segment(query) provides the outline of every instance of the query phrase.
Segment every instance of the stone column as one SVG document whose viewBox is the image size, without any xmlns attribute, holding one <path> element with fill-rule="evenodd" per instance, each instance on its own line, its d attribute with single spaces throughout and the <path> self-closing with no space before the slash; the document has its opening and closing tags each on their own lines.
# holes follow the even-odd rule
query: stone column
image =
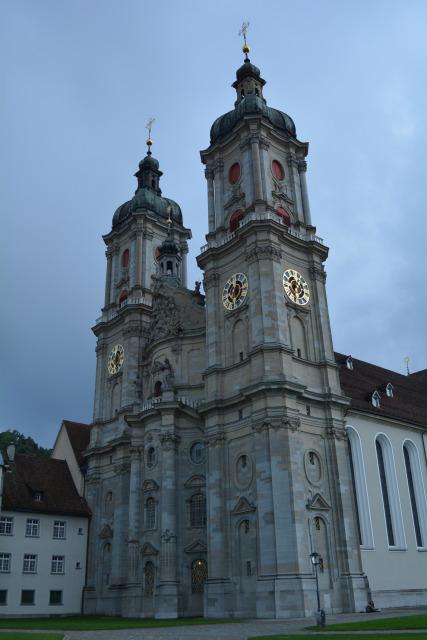
<svg viewBox="0 0 427 640">
<path fill-rule="evenodd" d="M 187 287 L 187 262 L 188 248 L 188 244 L 186 241 L 182 241 L 180 245 L 181 251 L 182 263 L 182 269 L 181 278 L 182 286 Z"/>
<path fill-rule="evenodd" d="M 205 170 L 205 175 L 207 182 L 208 211 L 208 215 L 209 233 L 214 232 L 215 228 L 215 211 L 214 188 L 214 175 L 213 171 L 209 166 Z"/>
<path fill-rule="evenodd" d="M 142 285 L 143 289 L 149 289 L 151 286 L 151 277 L 150 260 L 153 261 L 154 260 L 151 241 L 153 238 L 153 233 L 149 231 L 145 230 L 143 234 L 142 276 Z"/>
<path fill-rule="evenodd" d="M 110 303 L 111 287 L 112 268 L 113 250 L 109 246 L 105 254 L 107 259 L 106 281 L 105 284 L 105 291 L 104 308 L 108 308 Z"/>
<path fill-rule="evenodd" d="M 120 268 L 120 247 L 119 243 L 114 243 L 113 249 L 112 269 L 112 273 L 110 295 L 110 304 L 117 304 L 116 286 L 120 278 L 119 270 Z"/>
<path fill-rule="evenodd" d="M 260 155 L 259 140 L 258 136 L 254 135 L 251 138 L 251 145 L 252 163 L 253 171 L 254 193 L 254 199 L 256 203 L 262 200 L 262 193 L 261 170 Z"/>
<path fill-rule="evenodd" d="M 142 269 L 142 254 L 143 230 L 141 226 L 137 224 L 136 231 L 136 253 L 135 264 L 135 288 L 140 290 L 142 286 L 142 276 L 143 278 Z"/>
<path fill-rule="evenodd" d="M 220 431 L 209 436 L 207 440 L 208 450 L 208 466 L 206 492 L 207 496 L 207 525 L 208 559 L 208 579 L 206 583 L 207 603 L 205 614 L 208 617 L 227 617 L 231 608 L 230 595 L 231 588 L 230 575 L 230 559 L 226 515 L 227 511 L 226 496 L 226 485 L 225 448 L 226 438 L 224 432 Z"/>
<path fill-rule="evenodd" d="M 128 462 L 117 463 L 114 469 L 115 475 L 115 481 L 113 489 L 114 496 L 113 541 L 112 567 L 111 570 L 111 586 L 125 584 L 127 577 L 127 550 L 126 541 L 129 518 L 128 511 L 129 487 L 129 476 L 130 466 Z"/>
<path fill-rule="evenodd" d="M 179 437 L 175 435 L 173 425 L 169 425 L 170 429 L 162 433 L 160 437 L 162 452 L 162 485 L 161 508 L 161 539 L 160 562 L 160 580 L 156 592 L 156 618 L 177 618 L 179 613 L 178 608 L 177 554 L 177 519 L 176 515 L 177 497 L 176 460 Z"/>
<path fill-rule="evenodd" d="M 222 160 L 218 160 L 215 164 L 214 171 L 215 197 L 214 201 L 215 209 L 215 227 L 222 225 L 224 212 L 223 211 L 223 172 L 224 164 Z"/>
<path fill-rule="evenodd" d="M 137 555 L 139 545 L 140 523 L 141 501 L 141 447 L 131 447 L 130 451 L 131 459 L 130 476 L 129 499 L 129 548 L 128 579 L 129 582 L 135 582 L 138 574 Z"/>
<path fill-rule="evenodd" d="M 270 425 L 267 421 L 254 426 L 254 434 L 256 477 L 257 499 L 258 537 L 258 547 L 259 551 L 256 605 L 257 611 L 257 617 L 267 618 L 275 618 L 274 577 L 277 573 L 275 522 L 272 488 L 271 466 L 269 440 L 269 431 Z"/>
<path fill-rule="evenodd" d="M 287 157 L 287 160 L 292 193 L 292 197 L 295 203 L 295 211 L 297 218 L 300 222 L 305 220 L 304 215 L 302 200 L 301 184 L 300 183 L 298 169 L 298 161 L 295 157 L 293 153 L 290 152 Z"/>
<path fill-rule="evenodd" d="M 301 187 L 302 203 L 305 221 L 308 226 L 312 226 L 311 217 L 307 185 L 306 177 L 307 165 L 306 161 L 299 161 L 298 164 L 298 169 Z"/>
</svg>

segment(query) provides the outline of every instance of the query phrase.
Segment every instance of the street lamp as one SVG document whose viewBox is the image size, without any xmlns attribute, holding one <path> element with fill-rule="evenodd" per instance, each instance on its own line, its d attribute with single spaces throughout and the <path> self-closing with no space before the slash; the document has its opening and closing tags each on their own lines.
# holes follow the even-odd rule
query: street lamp
<svg viewBox="0 0 427 640">
<path fill-rule="evenodd" d="M 311 561 L 314 568 L 315 573 L 316 587 L 317 599 L 317 603 L 316 622 L 317 626 L 325 626 L 325 614 L 324 610 L 320 608 L 320 597 L 318 579 L 318 572 L 317 570 L 318 566 L 323 564 L 323 561 L 320 555 L 316 552 L 311 552 L 310 557 Z"/>
</svg>

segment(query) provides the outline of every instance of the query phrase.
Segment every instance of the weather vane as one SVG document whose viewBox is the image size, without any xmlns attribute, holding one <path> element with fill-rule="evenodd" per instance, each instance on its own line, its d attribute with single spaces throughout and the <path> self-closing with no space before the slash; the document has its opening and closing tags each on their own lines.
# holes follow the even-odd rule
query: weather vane
<svg viewBox="0 0 427 640">
<path fill-rule="evenodd" d="M 151 138 L 151 130 L 153 125 L 155 121 L 155 118 L 151 117 L 148 121 L 146 125 L 146 129 L 148 130 L 148 137 L 146 141 L 147 147 L 148 147 L 147 152 L 148 155 L 151 155 L 151 147 L 153 143 L 152 139 Z"/>
<path fill-rule="evenodd" d="M 250 48 L 248 44 L 247 43 L 246 36 L 249 26 L 249 21 L 244 21 L 238 33 L 239 36 L 243 36 L 244 42 L 242 49 L 242 50 L 245 55 L 245 59 L 248 59 L 248 53 L 250 52 Z"/>
<path fill-rule="evenodd" d="M 404 359 L 404 360 L 406 367 L 406 375 L 410 375 L 410 371 L 409 367 L 410 357 L 408 356 L 407 355 Z"/>
</svg>

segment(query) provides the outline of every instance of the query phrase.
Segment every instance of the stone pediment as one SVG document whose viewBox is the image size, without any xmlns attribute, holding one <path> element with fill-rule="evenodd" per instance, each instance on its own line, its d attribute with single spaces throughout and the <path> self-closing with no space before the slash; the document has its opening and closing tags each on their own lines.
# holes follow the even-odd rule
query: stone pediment
<svg viewBox="0 0 427 640">
<path fill-rule="evenodd" d="M 105 524 L 101 530 L 99 534 L 99 538 L 104 539 L 112 538 L 113 536 L 113 531 L 111 527 L 107 524 Z"/>
<path fill-rule="evenodd" d="M 185 553 L 192 554 L 206 553 L 207 551 L 207 545 L 201 540 L 196 540 L 184 549 Z"/>
<path fill-rule="evenodd" d="M 153 297 L 153 309 L 152 318 L 148 332 L 148 343 L 170 336 L 175 336 L 180 335 L 188 330 L 199 329 L 205 327 L 205 315 L 204 308 L 200 303 L 200 295 L 196 296 L 191 292 L 175 283 L 175 287 L 159 278 L 154 278 Z"/>
<path fill-rule="evenodd" d="M 325 511 L 332 509 L 325 499 L 317 492 L 306 504 L 306 508 L 310 510 Z"/>
<path fill-rule="evenodd" d="M 142 546 L 141 553 L 141 555 L 144 556 L 154 555 L 158 555 L 158 551 L 151 543 L 147 542 Z"/>
<path fill-rule="evenodd" d="M 188 488 L 195 488 L 204 487 L 206 483 L 206 481 L 205 476 L 201 475 L 194 475 L 188 479 L 185 483 L 185 487 Z"/>
<path fill-rule="evenodd" d="M 143 492 L 147 492 L 156 491 L 159 489 L 159 485 L 154 480 L 148 479 L 143 482 L 142 489 Z"/>
<path fill-rule="evenodd" d="M 253 504 L 249 503 L 249 502 L 245 497 L 241 497 L 236 504 L 231 513 L 234 515 L 238 515 L 255 512 L 256 508 Z"/>
</svg>

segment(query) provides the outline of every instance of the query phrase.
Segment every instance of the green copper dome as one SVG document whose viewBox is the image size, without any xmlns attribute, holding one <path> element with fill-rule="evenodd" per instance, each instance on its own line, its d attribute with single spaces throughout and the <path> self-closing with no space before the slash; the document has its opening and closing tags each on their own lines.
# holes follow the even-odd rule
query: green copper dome
<svg viewBox="0 0 427 640">
<path fill-rule="evenodd" d="M 267 118 L 274 127 L 284 131 L 293 137 L 296 137 L 296 127 L 291 117 L 283 112 L 268 106 L 262 95 L 262 88 L 266 83 L 261 77 L 259 68 L 252 64 L 248 57 L 236 73 L 236 80 L 233 85 L 237 92 L 237 100 L 235 104 L 235 108 L 216 119 L 211 128 L 210 135 L 211 144 L 230 133 L 234 128 L 246 115 L 259 114 Z"/>
<path fill-rule="evenodd" d="M 136 213 L 146 209 L 162 218 L 166 221 L 169 217 L 169 207 L 171 210 L 171 219 L 181 225 L 183 221 L 181 209 L 178 204 L 174 201 L 161 195 L 161 190 L 159 186 L 159 180 L 162 173 L 159 168 L 159 164 L 158 160 L 152 157 L 151 152 L 148 152 L 146 157 L 139 163 L 139 170 L 135 175 L 138 180 L 138 187 L 133 198 L 118 207 L 114 214 L 112 222 L 113 229 Z"/>
</svg>

